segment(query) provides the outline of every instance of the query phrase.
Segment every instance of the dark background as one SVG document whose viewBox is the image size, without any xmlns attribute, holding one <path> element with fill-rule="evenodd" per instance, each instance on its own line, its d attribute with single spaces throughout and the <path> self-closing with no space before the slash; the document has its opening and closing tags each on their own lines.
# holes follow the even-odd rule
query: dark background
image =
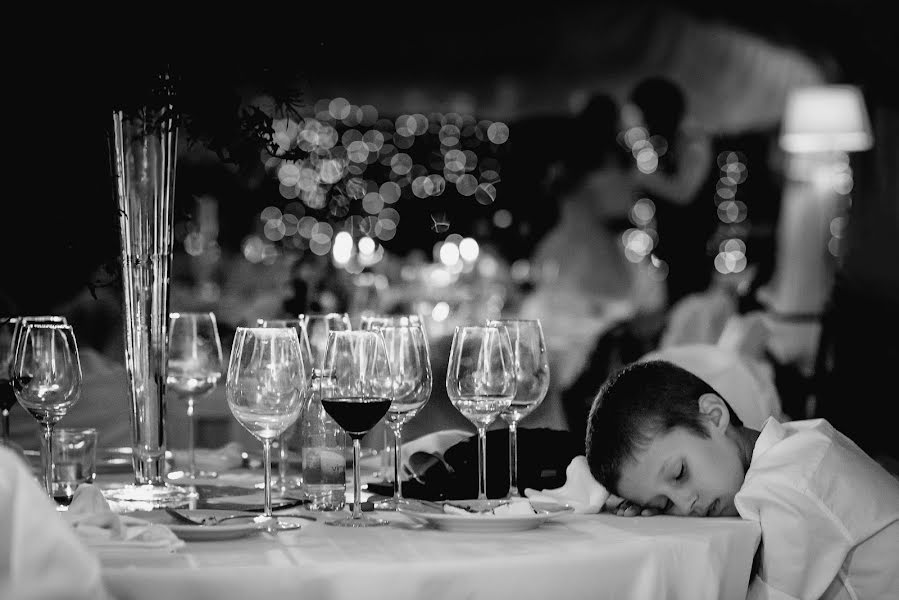
<svg viewBox="0 0 899 600">
<path fill-rule="evenodd" d="M 491 234 L 509 259 L 527 255 L 556 217 L 556 208 L 534 190 L 540 166 L 551 160 L 554 123 L 570 117 L 569 99 L 574 91 L 621 91 L 644 74 L 676 64 L 679 50 L 698 26 L 763 40 L 782 57 L 810 61 L 830 82 L 858 84 L 864 91 L 876 138 L 873 150 L 852 157 L 856 185 L 849 232 L 849 248 L 826 319 L 827 342 L 833 346 L 822 394 L 823 414 L 841 422 L 846 433 L 893 453 L 884 419 L 875 418 L 894 385 L 899 311 L 899 250 L 899 100 L 897 96 L 897 37 L 885 3 L 855 1 L 736 3 L 677 0 L 673 2 L 556 3 L 515 8 L 469 3 L 446 5 L 337 6 L 330 5 L 242 7 L 198 15 L 159 7 L 98 12 L 11 14 L 7 26 L 21 28 L 20 37 L 8 36 L 4 53 L 8 58 L 4 129 L 7 150 L 6 189 L 0 204 L 0 290 L 23 311 L 37 313 L 88 285 L 98 265 L 117 259 L 118 243 L 105 133 L 111 108 L 124 101 L 162 64 L 179 73 L 197 111 L 224 120 L 249 90 L 274 83 L 297 89 L 306 99 L 343 95 L 354 102 L 376 104 L 384 115 L 399 114 L 414 96 L 441 99 L 462 93 L 479 108 L 477 116 L 509 122 L 513 137 L 501 156 L 506 169 L 495 206 L 512 209 L 523 226 Z M 726 102 L 765 88 L 783 63 L 771 63 L 743 76 L 743 88 L 725 87 L 723 73 L 746 66 L 722 52 L 719 79 L 703 65 L 681 72 L 689 96 L 714 122 L 722 142 L 756 147 L 763 163 L 768 136 L 777 131 L 780 97 L 762 95 L 736 115 L 723 110 Z M 211 185 L 235 202 L 225 213 L 224 238 L 240 239 L 243 220 L 271 201 L 266 188 L 254 187 L 212 162 L 179 164 L 178 192 L 181 199 Z M 404 218 L 423 220 L 392 244 L 397 252 L 430 247 L 439 237 L 423 224 L 429 212 L 404 209 Z M 448 205 L 457 232 L 466 234 L 491 214 L 471 201 Z M 758 194 L 772 199 L 761 211 L 770 226 L 776 219 L 778 197 L 769 191 Z M 501 99 L 504 81 L 516 90 L 513 102 Z"/>
</svg>

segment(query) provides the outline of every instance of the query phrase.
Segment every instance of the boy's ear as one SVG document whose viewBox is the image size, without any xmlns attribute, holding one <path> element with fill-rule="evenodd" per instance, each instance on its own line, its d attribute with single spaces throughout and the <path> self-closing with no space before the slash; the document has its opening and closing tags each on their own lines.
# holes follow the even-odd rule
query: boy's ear
<svg viewBox="0 0 899 600">
<path fill-rule="evenodd" d="M 729 425 L 730 413 L 727 406 L 722 398 L 716 394 L 710 393 L 705 393 L 700 396 L 698 402 L 700 413 L 706 415 L 709 419 L 710 424 L 714 430 L 726 431 Z"/>
</svg>

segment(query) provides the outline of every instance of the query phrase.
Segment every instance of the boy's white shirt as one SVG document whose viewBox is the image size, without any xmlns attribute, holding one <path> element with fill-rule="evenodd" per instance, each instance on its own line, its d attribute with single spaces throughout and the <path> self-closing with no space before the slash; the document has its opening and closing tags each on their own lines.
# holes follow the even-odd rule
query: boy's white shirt
<svg viewBox="0 0 899 600">
<path fill-rule="evenodd" d="M 748 598 L 899 598 L 899 481 L 823 419 L 779 423 L 773 416 L 767 420 L 755 445 L 751 462 L 743 485 L 735 498 L 735 505 L 742 518 L 759 522 L 762 530 L 761 559 L 758 572 L 751 583 Z"/>
</svg>

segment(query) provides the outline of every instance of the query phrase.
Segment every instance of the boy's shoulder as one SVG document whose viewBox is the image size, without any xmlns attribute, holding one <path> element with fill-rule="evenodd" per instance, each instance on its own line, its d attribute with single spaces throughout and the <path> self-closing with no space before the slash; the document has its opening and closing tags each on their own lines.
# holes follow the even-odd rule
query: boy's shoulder
<svg viewBox="0 0 899 600">
<path fill-rule="evenodd" d="M 755 444 L 749 468 L 744 481 L 744 488 L 751 483 L 771 483 L 777 481 L 789 482 L 789 486 L 804 489 L 808 481 L 816 475 L 838 432 L 824 419 L 780 422 L 772 417 L 766 420 Z"/>
<path fill-rule="evenodd" d="M 865 515 L 899 514 L 899 483 L 889 473 L 848 438 L 823 419 L 817 419 L 780 423 L 770 418 L 758 437 L 749 468 L 738 496 L 742 506 L 787 502 L 794 494 L 806 497 L 844 523 L 848 529 L 865 528 Z"/>
</svg>

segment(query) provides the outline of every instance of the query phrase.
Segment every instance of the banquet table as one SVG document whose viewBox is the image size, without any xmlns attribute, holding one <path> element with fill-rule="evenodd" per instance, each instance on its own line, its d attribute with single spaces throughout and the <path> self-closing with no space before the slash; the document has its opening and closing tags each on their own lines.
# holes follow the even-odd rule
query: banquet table
<svg viewBox="0 0 899 600">
<path fill-rule="evenodd" d="M 331 527 L 323 523 L 334 516 L 315 513 L 319 519 L 291 532 L 259 533 L 233 540 L 191 542 L 176 552 L 107 553 L 101 556 L 104 580 L 114 597 L 124 599 L 192 598 L 213 600 L 295 598 L 400 599 L 513 598 L 679 598 L 693 600 L 708 598 L 745 598 L 753 559 L 761 538 L 757 524 L 735 518 L 643 517 L 631 518 L 605 514 L 569 514 L 549 520 L 536 530 L 494 533 L 445 531 L 428 528 L 399 512 L 374 513 L 391 521 L 387 526 L 365 529 Z"/>
</svg>

